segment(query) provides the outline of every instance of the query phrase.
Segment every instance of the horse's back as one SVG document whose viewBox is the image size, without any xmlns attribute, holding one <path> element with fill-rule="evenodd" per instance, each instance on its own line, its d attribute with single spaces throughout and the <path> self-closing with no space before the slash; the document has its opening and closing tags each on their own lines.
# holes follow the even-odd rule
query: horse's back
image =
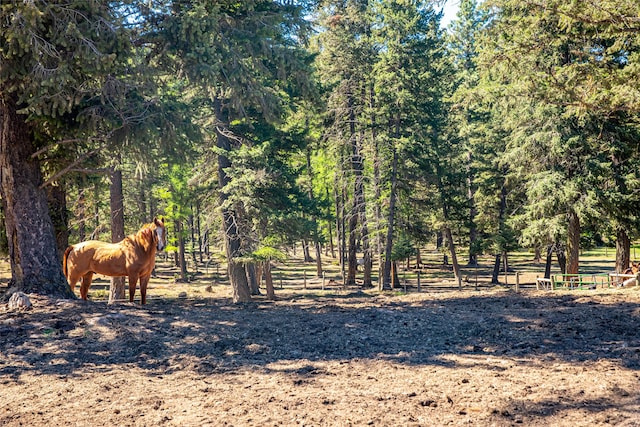
<svg viewBox="0 0 640 427">
<path fill-rule="evenodd" d="M 95 240 L 90 240 L 73 245 L 73 249 L 69 254 L 67 261 L 69 268 L 74 268 L 82 275 L 90 271 L 99 274 L 111 276 L 127 276 L 126 255 L 119 244 L 115 243 L 108 243 Z"/>
</svg>

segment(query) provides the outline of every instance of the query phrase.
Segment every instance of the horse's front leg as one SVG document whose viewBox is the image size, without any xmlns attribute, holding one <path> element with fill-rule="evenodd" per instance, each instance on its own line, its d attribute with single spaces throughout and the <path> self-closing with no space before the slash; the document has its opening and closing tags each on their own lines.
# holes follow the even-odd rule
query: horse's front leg
<svg viewBox="0 0 640 427">
<path fill-rule="evenodd" d="M 140 279 L 141 302 L 142 305 L 146 304 L 146 294 L 147 286 L 150 278 L 150 274 L 145 276 L 141 276 Z"/>
<path fill-rule="evenodd" d="M 134 298 L 136 286 L 138 279 L 138 275 L 136 274 L 132 274 L 128 276 L 129 286 L 129 299 L 132 304 L 134 302 Z"/>
<path fill-rule="evenodd" d="M 93 272 L 89 272 L 82 276 L 82 282 L 80 288 L 80 293 L 81 297 L 84 301 L 88 299 L 88 293 L 90 286 L 92 282 Z"/>
</svg>

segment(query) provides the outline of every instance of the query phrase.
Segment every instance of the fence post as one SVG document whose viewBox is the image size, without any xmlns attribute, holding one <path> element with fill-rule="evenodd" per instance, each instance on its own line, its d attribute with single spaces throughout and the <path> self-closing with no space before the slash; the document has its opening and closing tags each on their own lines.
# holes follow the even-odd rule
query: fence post
<svg viewBox="0 0 640 427">
<path fill-rule="evenodd" d="M 325 288 L 325 273 L 323 270 L 322 275 L 322 289 L 324 292 Z"/>
<path fill-rule="evenodd" d="M 519 292 L 520 288 L 520 282 L 519 280 L 520 272 L 516 272 L 516 279 L 515 277 L 516 283 L 516 292 Z"/>
<path fill-rule="evenodd" d="M 421 292 L 421 279 L 420 277 L 421 273 L 419 269 L 417 272 L 417 291 L 420 292 Z"/>
</svg>

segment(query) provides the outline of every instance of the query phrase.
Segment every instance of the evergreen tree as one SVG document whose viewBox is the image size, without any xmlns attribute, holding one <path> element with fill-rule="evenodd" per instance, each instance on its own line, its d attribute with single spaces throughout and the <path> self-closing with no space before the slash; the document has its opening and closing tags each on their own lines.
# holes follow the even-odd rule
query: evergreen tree
<svg viewBox="0 0 640 427">
<path fill-rule="evenodd" d="M 157 46 L 158 62 L 168 68 L 172 66 L 184 73 L 192 83 L 203 88 L 209 96 L 209 109 L 214 119 L 214 137 L 218 159 L 218 184 L 228 266 L 234 302 L 245 302 L 251 299 L 244 267 L 240 261 L 246 253 L 242 242 L 248 232 L 239 227 L 246 223 L 244 206 L 231 193 L 233 185 L 231 177 L 233 152 L 241 146 L 242 138 L 233 133 L 232 123 L 255 114 L 269 121 L 277 121 L 280 117 L 283 103 L 280 95 L 291 88 L 301 89 L 306 65 L 299 48 L 300 41 L 304 40 L 307 24 L 302 15 L 304 9 L 294 4 L 261 0 L 241 2 L 213 2 L 195 0 L 184 2 L 172 2 L 164 8 L 155 9 L 149 13 L 159 15 L 152 21 L 162 23 L 155 35 L 162 41 Z"/>
<path fill-rule="evenodd" d="M 498 1 L 490 3 L 496 12 L 490 34 L 484 49 L 484 74 L 501 86 L 501 96 L 509 96 L 516 100 L 504 113 L 511 136 L 507 155 L 519 177 L 526 182 L 528 201 L 523 211 L 532 215 L 522 222 L 529 229 L 556 230 L 567 239 L 567 274 L 578 274 L 579 241 L 581 226 L 596 206 L 597 194 L 606 184 L 602 178 L 613 177 L 613 173 L 594 175 L 602 163 L 599 159 L 619 143 L 613 139 L 603 140 L 593 123 L 606 123 L 611 119 L 623 127 L 634 121 L 633 117 L 618 115 L 619 111 L 637 111 L 637 103 L 626 95 L 636 93 L 638 88 L 631 77 L 636 71 L 638 37 L 622 28 L 633 23 L 629 18 L 639 8 L 624 2 L 609 2 L 618 6 L 610 9 L 585 3 L 563 3 L 554 1 L 544 5 L 531 1 Z M 558 223 L 557 227 L 535 225 L 541 219 Z"/>
<path fill-rule="evenodd" d="M 448 69 L 444 55 L 444 41 L 439 28 L 440 15 L 435 12 L 430 3 L 419 1 L 393 1 L 389 2 L 375 2 L 375 15 L 380 19 L 374 34 L 380 46 L 379 58 L 374 67 L 375 83 L 378 107 L 379 122 L 387 125 L 380 129 L 381 146 L 380 151 L 385 161 L 383 169 L 388 170 L 389 196 L 387 215 L 387 232 L 382 285 L 388 287 L 391 282 L 392 255 L 397 217 L 396 205 L 400 187 L 413 188 L 415 184 L 410 177 L 436 187 L 445 229 L 450 231 L 451 204 L 454 199 L 451 189 L 457 185 L 449 172 L 457 170 L 448 162 L 456 156 L 453 147 L 454 141 L 444 137 L 445 109 L 443 99 L 448 89 L 446 79 Z M 455 252 L 451 233 L 448 233 L 450 247 L 455 261 Z M 456 264 L 456 277 L 460 279 Z"/>
<path fill-rule="evenodd" d="M 73 2 L 10 1 L 0 5 L 0 136 L 0 163 L 3 170 L 1 187 L 12 272 L 11 289 L 61 296 L 71 296 L 70 290 L 62 273 L 56 247 L 52 222 L 48 210 L 40 162 L 36 154 L 43 144 L 48 142 L 49 130 L 82 104 L 92 99 L 108 98 L 109 76 L 122 54 L 128 52 L 129 39 L 121 24 L 120 6 L 124 4 Z"/>
</svg>

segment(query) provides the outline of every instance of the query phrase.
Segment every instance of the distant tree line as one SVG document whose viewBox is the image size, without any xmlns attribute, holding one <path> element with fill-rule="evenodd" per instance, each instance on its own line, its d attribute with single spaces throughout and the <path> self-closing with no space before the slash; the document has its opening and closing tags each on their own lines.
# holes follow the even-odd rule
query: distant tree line
<svg viewBox="0 0 640 427">
<path fill-rule="evenodd" d="M 117 240 L 162 213 L 170 226 L 174 258 L 182 279 L 188 280 L 188 267 L 213 259 L 226 264 L 234 302 L 250 301 L 264 275 L 269 298 L 274 296 L 269 268 L 286 247 L 301 243 L 306 262 L 314 262 L 321 277 L 324 257 L 337 256 L 345 285 L 391 288 L 397 279 L 396 262 L 419 253 L 426 242 L 437 242 L 460 284 L 460 262 L 475 264 L 482 253 L 495 258 L 494 282 L 502 265 L 508 269 L 508 251 L 525 247 L 546 258 L 547 274 L 554 254 L 566 274 L 578 274 L 581 246 L 616 243 L 616 270 L 629 266 L 631 241 L 638 238 L 640 99 L 640 4 L 619 0 L 593 2 L 462 0 L 456 21 L 443 30 L 439 2 L 410 0 L 244 1 L 169 0 L 88 2 L 11 0 L 0 5 L 0 195 L 2 200 L 0 248 L 8 253 L 12 271 L 11 289 L 67 297 L 71 294 L 61 270 L 60 254 L 69 243 L 94 238 Z M 113 282 L 112 298 L 124 295 L 124 284 Z"/>
</svg>

